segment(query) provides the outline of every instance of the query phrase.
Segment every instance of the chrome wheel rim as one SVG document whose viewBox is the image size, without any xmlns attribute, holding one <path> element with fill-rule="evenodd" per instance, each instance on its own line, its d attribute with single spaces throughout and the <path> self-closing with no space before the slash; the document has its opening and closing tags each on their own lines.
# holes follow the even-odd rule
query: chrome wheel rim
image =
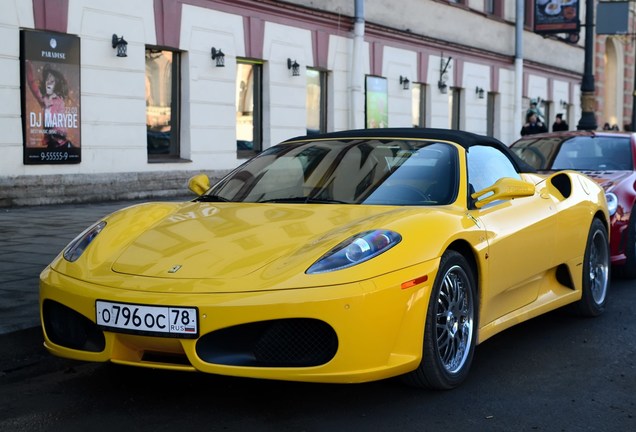
<svg viewBox="0 0 636 432">
<path fill-rule="evenodd" d="M 592 241 L 590 252 L 589 275 L 589 281 L 590 291 L 596 304 L 603 304 L 607 291 L 609 276 L 609 255 L 608 246 L 605 237 L 600 231 L 595 231 Z"/>
<path fill-rule="evenodd" d="M 443 278 L 437 303 L 436 320 L 436 335 L 438 356 L 447 372 L 456 373 L 461 370 L 465 363 L 471 350 L 474 320 L 473 301 L 469 279 L 465 271 L 459 266 L 453 266 L 446 273 Z"/>
</svg>

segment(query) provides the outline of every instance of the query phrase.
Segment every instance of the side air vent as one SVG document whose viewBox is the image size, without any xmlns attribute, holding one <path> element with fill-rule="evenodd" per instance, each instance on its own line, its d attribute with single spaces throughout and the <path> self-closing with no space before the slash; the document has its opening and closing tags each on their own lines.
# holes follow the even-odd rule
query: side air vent
<svg viewBox="0 0 636 432">
<path fill-rule="evenodd" d="M 563 197 L 567 199 L 571 195 L 572 191 L 572 187 L 570 177 L 565 173 L 559 173 L 550 178 L 551 184 L 561 193 Z"/>
<path fill-rule="evenodd" d="M 565 264 L 562 264 L 557 267 L 556 272 L 556 278 L 559 283 L 564 286 L 571 289 L 575 289 L 574 284 L 572 280 L 572 277 L 568 268 Z"/>
</svg>

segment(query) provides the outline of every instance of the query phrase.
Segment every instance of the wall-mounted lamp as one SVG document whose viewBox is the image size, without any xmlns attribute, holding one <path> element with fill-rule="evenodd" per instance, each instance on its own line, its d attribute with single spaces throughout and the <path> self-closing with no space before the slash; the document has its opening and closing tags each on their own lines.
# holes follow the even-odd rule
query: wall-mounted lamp
<svg viewBox="0 0 636 432">
<path fill-rule="evenodd" d="M 116 34 L 113 34 L 112 39 L 112 47 L 117 49 L 117 54 L 115 54 L 119 57 L 127 57 L 127 46 L 128 42 L 125 40 L 123 36 L 119 38 Z"/>
<path fill-rule="evenodd" d="M 224 59 L 225 55 L 220 48 L 218 51 L 215 47 L 211 47 L 211 57 L 216 63 L 216 67 L 224 67 Z"/>
<path fill-rule="evenodd" d="M 400 76 L 400 80 L 399 81 L 402 86 L 402 87 L 404 90 L 408 90 L 410 87 L 410 80 L 405 76 Z"/>
<path fill-rule="evenodd" d="M 292 61 L 289 57 L 287 60 L 287 64 L 288 70 L 292 70 L 292 76 L 300 76 L 300 70 L 299 72 L 300 65 L 295 61 L 297 60 Z"/>
<path fill-rule="evenodd" d="M 563 100 L 562 101 L 561 99 L 560 104 L 562 108 L 562 109 L 566 110 L 567 109 L 569 104 L 568 103 L 567 101 Z"/>
<path fill-rule="evenodd" d="M 476 95 L 477 95 L 479 99 L 484 99 L 485 95 L 485 92 L 483 88 L 477 87 L 476 88 Z"/>
<path fill-rule="evenodd" d="M 438 88 L 442 94 L 446 94 L 448 90 L 448 86 L 447 86 L 446 82 L 448 78 L 446 72 L 452 59 L 451 55 L 445 60 L 442 55 L 440 61 L 440 78 L 438 82 Z"/>
</svg>

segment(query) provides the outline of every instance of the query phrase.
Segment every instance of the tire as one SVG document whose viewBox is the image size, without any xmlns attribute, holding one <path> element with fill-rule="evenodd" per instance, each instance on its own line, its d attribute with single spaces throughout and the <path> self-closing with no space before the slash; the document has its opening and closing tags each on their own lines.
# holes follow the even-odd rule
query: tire
<svg viewBox="0 0 636 432">
<path fill-rule="evenodd" d="M 402 377 L 404 382 L 413 386 L 441 390 L 454 388 L 461 384 L 467 377 L 472 361 L 476 344 L 477 314 L 476 286 L 474 274 L 468 262 L 459 252 L 447 251 L 441 258 L 439 270 L 432 289 L 425 324 L 422 359 L 418 368 Z"/>
<path fill-rule="evenodd" d="M 620 270 L 620 274 L 623 278 L 632 279 L 636 278 L 636 206 L 631 211 L 629 224 L 628 228 L 626 249 L 625 247 L 626 261 Z"/>
<path fill-rule="evenodd" d="M 607 300 L 610 276 L 610 257 L 608 236 L 606 227 L 600 220 L 594 219 L 591 225 L 585 252 L 583 265 L 582 296 L 580 300 L 573 304 L 573 309 L 578 315 L 592 317 L 600 315 L 604 312 Z"/>
</svg>

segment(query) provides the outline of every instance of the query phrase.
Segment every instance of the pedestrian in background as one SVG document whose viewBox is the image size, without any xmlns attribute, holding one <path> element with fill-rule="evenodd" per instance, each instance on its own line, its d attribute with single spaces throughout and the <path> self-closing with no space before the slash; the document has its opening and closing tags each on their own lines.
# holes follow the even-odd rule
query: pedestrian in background
<svg viewBox="0 0 636 432">
<path fill-rule="evenodd" d="M 544 123 L 539 120 L 537 115 L 535 112 L 529 111 L 526 116 L 526 124 L 522 128 L 520 133 L 522 136 L 541 133 L 548 132 L 548 130 Z"/>
<path fill-rule="evenodd" d="M 563 114 L 559 112 L 556 116 L 555 121 L 552 126 L 552 130 L 553 132 L 562 131 L 567 131 L 569 130 L 569 126 L 566 120 L 563 119 Z"/>
<path fill-rule="evenodd" d="M 538 99 L 531 99 L 530 103 L 530 107 L 528 108 L 526 116 L 532 113 L 536 114 L 538 122 L 543 122 L 544 120 L 544 116 L 543 112 L 539 106 L 540 102 L 541 102 L 539 97 Z"/>
</svg>

